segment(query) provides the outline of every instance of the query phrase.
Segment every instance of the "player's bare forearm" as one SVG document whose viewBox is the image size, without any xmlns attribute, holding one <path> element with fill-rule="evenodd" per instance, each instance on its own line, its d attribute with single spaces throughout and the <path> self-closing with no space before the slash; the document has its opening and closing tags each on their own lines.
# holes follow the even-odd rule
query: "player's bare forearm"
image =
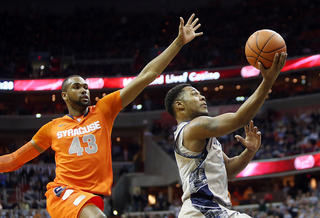
<svg viewBox="0 0 320 218">
<path fill-rule="evenodd" d="M 242 126 L 248 124 L 254 117 L 258 112 L 262 106 L 273 84 L 268 82 L 264 80 L 262 82 L 256 90 L 241 106 L 237 111 L 236 114 Z"/>
<path fill-rule="evenodd" d="M 159 76 L 169 64 L 177 54 L 180 50 L 184 44 L 183 45 L 183 40 L 178 37 L 162 52 L 162 53 L 147 64 L 138 76 L 145 76 L 147 86 L 149 84 Z"/>
<path fill-rule="evenodd" d="M 286 61 L 287 55 L 286 53 L 281 53 L 280 56 L 277 54 L 275 55 L 272 67 L 268 69 L 264 69 L 264 68 L 260 63 L 259 65 L 261 73 L 263 77 L 263 79 L 261 83 L 254 93 L 250 96 L 246 102 L 239 108 L 237 112 L 237 116 L 240 120 L 240 121 L 243 125 L 247 125 L 250 122 L 260 109 L 264 102 L 267 97 L 268 94 L 279 74 L 281 70 L 284 66 Z"/>
<path fill-rule="evenodd" d="M 254 151 L 250 151 L 247 149 L 246 149 L 239 155 L 231 158 L 227 158 L 227 161 L 225 161 L 225 165 L 226 165 L 228 179 L 231 180 L 235 178 L 241 171 L 245 169 L 247 165 L 248 165 L 255 155 L 256 152 Z"/>
<path fill-rule="evenodd" d="M 120 94 L 122 102 L 122 107 L 126 106 L 134 100 L 143 90 L 145 88 L 160 75 L 176 55 L 180 50 L 183 45 L 180 39 L 176 38 L 170 45 L 167 49 L 145 66 L 141 72 L 134 80 L 121 90 L 120 89 Z"/>
<path fill-rule="evenodd" d="M 198 23 L 199 19 L 198 18 L 194 19 L 196 14 L 192 14 L 188 20 L 186 24 L 184 24 L 184 20 L 181 16 L 180 18 L 179 33 L 177 37 L 170 45 L 170 46 L 157 57 L 152 61 L 142 70 L 141 75 L 147 73 L 152 75 L 150 79 L 151 79 L 150 83 L 151 82 L 158 76 L 159 76 L 172 60 L 180 50 L 182 46 L 193 40 L 195 37 L 200 36 L 204 33 L 201 32 L 196 34 L 196 30 L 202 25 Z"/>
</svg>

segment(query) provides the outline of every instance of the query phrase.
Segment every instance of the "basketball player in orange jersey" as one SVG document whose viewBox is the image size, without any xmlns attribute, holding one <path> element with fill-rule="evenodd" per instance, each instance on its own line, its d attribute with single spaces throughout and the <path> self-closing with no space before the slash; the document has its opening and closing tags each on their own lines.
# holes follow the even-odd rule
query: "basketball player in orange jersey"
<svg viewBox="0 0 320 218">
<path fill-rule="evenodd" d="M 183 18 L 180 18 L 179 34 L 169 47 L 147 65 L 133 81 L 121 90 L 112 93 L 99 100 L 95 106 L 90 106 L 90 94 L 85 80 L 79 76 L 74 75 L 66 78 L 62 85 L 62 96 L 68 108 L 69 114 L 53 120 L 42 127 L 34 136 L 31 141 L 24 145 L 15 152 L 0 157 L 0 172 L 8 172 L 16 170 L 26 163 L 40 154 L 50 147 L 55 151 L 56 171 L 56 178 L 47 185 L 47 190 L 46 194 L 47 202 L 47 210 L 52 218 L 101 218 L 106 217 L 103 211 L 103 199 L 98 195 L 110 195 L 113 180 L 111 156 L 111 132 L 115 118 L 121 109 L 126 106 L 138 96 L 144 88 L 159 76 L 175 56 L 184 44 L 188 43 L 196 37 L 202 35 L 202 32 L 198 33 L 195 32 L 200 26 L 198 19 L 194 19 L 195 15 L 192 14 L 185 26 Z"/>
</svg>

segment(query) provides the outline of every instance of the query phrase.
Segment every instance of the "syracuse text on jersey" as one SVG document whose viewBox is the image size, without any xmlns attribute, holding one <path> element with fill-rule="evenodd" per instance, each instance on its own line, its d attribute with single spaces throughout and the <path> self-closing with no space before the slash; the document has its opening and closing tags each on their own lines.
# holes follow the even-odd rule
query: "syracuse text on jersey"
<svg viewBox="0 0 320 218">
<path fill-rule="evenodd" d="M 57 132 L 57 138 L 59 139 L 63 137 L 67 137 L 80 135 L 89 133 L 101 128 L 99 121 L 97 121 L 84 127 L 80 127 L 75 129 L 70 129 Z"/>
</svg>

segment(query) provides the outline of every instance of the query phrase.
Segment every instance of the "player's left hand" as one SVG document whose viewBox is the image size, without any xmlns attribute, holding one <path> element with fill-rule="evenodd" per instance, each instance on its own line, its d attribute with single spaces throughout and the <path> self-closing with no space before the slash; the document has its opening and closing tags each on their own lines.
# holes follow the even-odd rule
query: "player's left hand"
<svg viewBox="0 0 320 218">
<path fill-rule="evenodd" d="M 201 26 L 200 22 L 199 24 L 196 23 L 200 20 L 198 18 L 194 19 L 195 15 L 194 13 L 193 13 L 188 20 L 185 26 L 184 24 L 184 20 L 181 16 L 180 19 L 179 32 L 179 36 L 178 36 L 183 44 L 183 45 L 193 40 L 194 38 L 203 34 L 203 32 L 196 33 L 195 31 Z"/>
<path fill-rule="evenodd" d="M 234 136 L 249 150 L 255 152 L 258 150 L 261 144 L 261 133 L 256 126 L 253 125 L 253 121 L 251 121 L 249 125 L 244 127 L 245 131 L 246 137 L 244 138 L 238 135 Z"/>
</svg>

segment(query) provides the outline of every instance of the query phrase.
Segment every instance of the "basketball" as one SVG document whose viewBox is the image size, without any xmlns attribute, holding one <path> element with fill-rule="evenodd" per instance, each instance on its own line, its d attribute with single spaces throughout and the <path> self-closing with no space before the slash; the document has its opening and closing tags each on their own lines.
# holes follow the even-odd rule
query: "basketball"
<svg viewBox="0 0 320 218">
<path fill-rule="evenodd" d="M 286 52 L 286 44 L 284 40 L 281 35 L 276 32 L 272 30 L 267 29 L 263 29 L 255 32 L 249 37 L 246 43 L 245 48 L 245 52 L 246 58 L 250 64 L 254 67 L 258 69 L 258 62 L 261 62 L 266 69 L 271 67 L 274 59 L 274 55 L 277 53 L 281 54 L 281 52 Z"/>
</svg>

